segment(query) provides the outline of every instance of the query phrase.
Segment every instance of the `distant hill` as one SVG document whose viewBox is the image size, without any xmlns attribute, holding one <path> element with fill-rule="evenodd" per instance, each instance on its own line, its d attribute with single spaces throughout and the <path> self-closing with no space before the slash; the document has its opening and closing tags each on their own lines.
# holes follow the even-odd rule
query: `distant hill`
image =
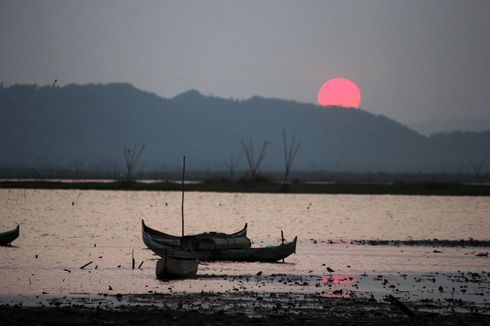
<svg viewBox="0 0 490 326">
<path fill-rule="evenodd" d="M 471 172 L 472 164 L 483 161 L 490 153 L 490 132 L 456 132 L 424 136 L 389 118 L 364 111 L 338 108 L 322 108 L 315 105 L 275 99 L 255 97 L 245 100 L 231 100 L 203 95 L 193 89 L 168 100 L 137 89 L 128 84 L 91 84 L 60 87 L 39 87 L 32 85 L 18 85 L 0 89 L 0 167 L 55 165 L 59 167 L 80 167 L 111 170 L 123 168 L 123 144 L 147 144 L 138 167 L 150 170 L 177 169 L 184 154 L 188 156 L 189 168 L 213 171 L 226 170 L 225 163 L 231 155 L 240 158 L 239 169 L 246 169 L 246 162 L 240 142 L 253 140 L 256 150 L 265 139 L 270 143 L 263 165 L 263 170 L 281 171 L 283 167 L 282 128 L 290 138 L 294 134 L 302 146 L 292 169 L 308 171 L 401 172 Z M 485 171 L 490 171 L 490 161 L 481 168 Z"/>
<path fill-rule="evenodd" d="M 420 133 L 425 135 L 429 135 L 438 132 L 461 130 L 474 131 L 478 132 L 482 131 L 486 131 L 490 129 L 490 116 L 488 117 L 471 118 L 461 119 L 452 118 L 444 119 L 434 119 L 422 122 L 414 123 L 410 124 L 409 127 Z"/>
</svg>

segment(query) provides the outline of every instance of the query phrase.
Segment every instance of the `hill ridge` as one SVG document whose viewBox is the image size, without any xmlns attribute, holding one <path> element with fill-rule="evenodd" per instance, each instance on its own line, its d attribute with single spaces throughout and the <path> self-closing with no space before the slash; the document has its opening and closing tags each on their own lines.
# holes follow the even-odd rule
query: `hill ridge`
<svg viewBox="0 0 490 326">
<path fill-rule="evenodd" d="M 0 166 L 36 165 L 42 162 L 64 167 L 80 162 L 95 169 L 111 169 L 122 166 L 122 149 L 124 144 L 147 144 L 140 163 L 142 169 L 161 169 L 177 166 L 183 153 L 191 157 L 190 168 L 214 171 L 227 170 L 225 162 L 233 155 L 240 158 L 238 169 L 247 168 L 240 140 L 252 140 L 258 148 L 263 141 L 268 141 L 269 145 L 262 169 L 280 171 L 283 167 L 282 129 L 291 138 L 294 134 L 302 146 L 292 169 L 309 171 L 410 172 L 470 172 L 473 162 L 483 160 L 490 151 L 490 132 L 458 132 L 425 136 L 384 115 L 376 115 L 362 109 L 324 108 L 308 103 L 255 96 L 244 100 L 228 99 L 204 95 L 196 90 L 189 90 L 171 98 L 165 98 L 153 93 L 141 90 L 128 83 L 97 84 L 56 86 L 16 85 L 0 88 L 0 146 L 4 154 L 0 157 Z M 489 170 L 488 164 L 482 170 Z"/>
</svg>

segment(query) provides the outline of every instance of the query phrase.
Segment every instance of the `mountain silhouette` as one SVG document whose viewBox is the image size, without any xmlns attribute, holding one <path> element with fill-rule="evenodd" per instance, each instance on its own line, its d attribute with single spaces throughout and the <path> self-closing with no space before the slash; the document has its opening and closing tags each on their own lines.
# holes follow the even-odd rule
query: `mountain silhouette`
<svg viewBox="0 0 490 326">
<path fill-rule="evenodd" d="M 123 165 L 123 145 L 128 144 L 146 144 L 138 168 L 152 170 L 178 168 L 183 154 L 187 155 L 189 169 L 216 171 L 226 170 L 225 163 L 231 155 L 239 159 L 238 169 L 246 170 L 246 161 L 241 142 L 252 141 L 257 152 L 264 141 L 270 143 L 261 169 L 269 171 L 281 171 L 284 167 L 282 129 L 290 139 L 294 134 L 301 147 L 292 170 L 315 171 L 391 172 L 449 172 L 470 172 L 475 162 L 483 162 L 490 151 L 490 131 L 441 133 L 424 136 L 389 118 L 362 110 L 335 108 L 325 108 L 310 104 L 255 96 L 246 100 L 235 100 L 203 95 L 196 90 L 191 90 L 169 99 L 137 89 L 129 84 L 115 83 L 109 84 L 70 85 L 63 87 L 54 86 L 18 85 L 0 88 L 0 167 L 34 167 L 40 164 L 47 164 L 58 167 L 69 167 L 75 164 L 82 164 L 87 168 L 110 170 Z M 490 163 L 482 168 L 488 172 Z"/>
</svg>

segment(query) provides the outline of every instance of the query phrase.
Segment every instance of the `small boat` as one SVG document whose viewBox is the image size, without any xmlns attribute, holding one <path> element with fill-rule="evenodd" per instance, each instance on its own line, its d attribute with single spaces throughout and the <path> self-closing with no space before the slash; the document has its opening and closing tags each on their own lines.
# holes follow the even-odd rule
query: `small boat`
<svg viewBox="0 0 490 326">
<path fill-rule="evenodd" d="M 254 262 L 275 262 L 283 259 L 296 252 L 297 237 L 295 237 L 293 241 L 275 246 L 256 248 L 227 249 L 217 250 L 192 250 L 182 251 L 180 248 L 163 243 L 156 239 L 152 238 L 152 236 L 143 232 L 143 239 L 148 239 L 145 243 L 152 252 L 163 257 L 167 254 L 182 258 L 192 258 L 207 261 L 231 261 Z"/>
<path fill-rule="evenodd" d="M 156 278 L 165 280 L 168 279 L 183 278 L 195 276 L 197 272 L 198 268 L 198 261 L 196 258 L 181 256 L 178 255 L 178 252 L 175 252 L 173 256 L 170 251 L 165 251 L 162 258 L 157 261 L 156 268 Z"/>
<path fill-rule="evenodd" d="M 189 243 L 193 243 L 200 239 L 208 238 L 210 236 L 214 238 L 226 239 L 237 238 L 246 238 L 247 232 L 247 224 L 240 230 L 234 233 L 228 234 L 215 232 L 203 233 L 194 235 L 190 235 L 182 237 L 168 234 L 151 228 L 146 225 L 142 218 L 142 235 L 143 241 L 147 247 L 151 249 L 151 247 L 163 249 L 168 248 L 180 248 L 187 247 Z M 239 242 L 241 247 L 245 245 L 243 239 L 239 239 L 235 242 Z M 247 247 L 250 247 L 250 242 Z"/>
<path fill-rule="evenodd" d="M 3 246 L 10 244 L 13 241 L 19 237 L 19 225 L 17 225 L 15 229 L 8 231 L 0 233 L 0 245 L 4 245 Z"/>
</svg>

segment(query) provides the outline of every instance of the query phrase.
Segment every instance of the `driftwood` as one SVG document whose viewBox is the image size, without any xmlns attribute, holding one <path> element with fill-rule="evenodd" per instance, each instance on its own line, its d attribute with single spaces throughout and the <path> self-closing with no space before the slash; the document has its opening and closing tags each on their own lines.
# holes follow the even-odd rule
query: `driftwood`
<svg viewBox="0 0 490 326">
<path fill-rule="evenodd" d="M 392 295 L 388 295 L 387 298 L 388 301 L 401 311 L 403 312 L 411 318 L 415 318 L 416 317 L 413 311 L 408 308 L 408 307 L 393 296 Z"/>
<path fill-rule="evenodd" d="M 83 269 L 89 265 L 93 263 L 93 261 L 91 261 L 87 263 L 80 267 L 80 269 Z"/>
</svg>

